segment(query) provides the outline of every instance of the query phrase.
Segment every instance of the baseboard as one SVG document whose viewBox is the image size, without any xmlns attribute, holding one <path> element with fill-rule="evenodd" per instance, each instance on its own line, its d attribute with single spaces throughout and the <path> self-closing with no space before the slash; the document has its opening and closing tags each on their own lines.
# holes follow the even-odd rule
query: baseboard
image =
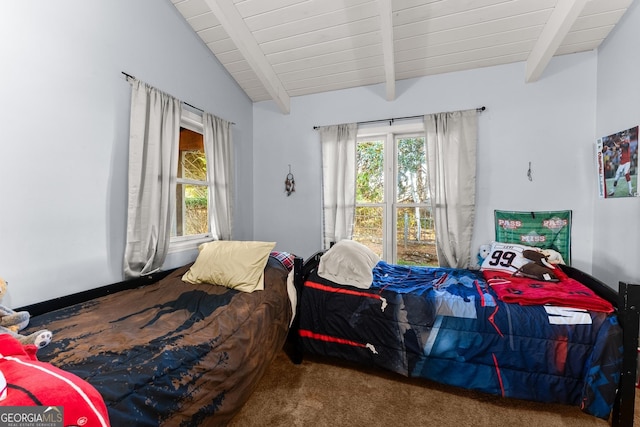
<svg viewBox="0 0 640 427">
<path fill-rule="evenodd" d="M 155 282 L 163 278 L 176 269 L 169 269 L 171 270 L 162 271 L 134 279 L 124 281 L 68 295 L 37 303 L 14 309 L 17 311 L 28 311 L 31 316 L 35 316 L 66 307 L 125 290 L 144 286 Z"/>
</svg>

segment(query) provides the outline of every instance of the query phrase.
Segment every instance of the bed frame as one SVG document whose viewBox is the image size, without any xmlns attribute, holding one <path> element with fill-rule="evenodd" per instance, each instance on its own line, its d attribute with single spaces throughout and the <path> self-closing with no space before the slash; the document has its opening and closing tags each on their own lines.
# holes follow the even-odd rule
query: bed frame
<svg viewBox="0 0 640 427">
<path fill-rule="evenodd" d="M 623 329 L 623 344 L 624 350 L 622 368 L 618 392 L 612 413 L 611 423 L 613 427 L 633 426 L 634 418 L 635 394 L 638 356 L 638 343 L 640 312 L 640 285 L 635 285 L 619 282 L 619 288 L 618 292 L 592 276 L 570 266 L 561 265 L 562 270 L 569 276 L 591 288 L 594 292 L 611 303 L 617 308 L 618 320 Z"/>
<path fill-rule="evenodd" d="M 640 315 L 640 285 L 634 285 L 620 282 L 618 292 L 592 276 L 577 269 L 566 265 L 561 265 L 562 270 L 570 277 L 582 283 L 590 288 L 597 294 L 614 305 L 617 310 L 619 322 L 623 329 L 623 342 L 624 350 L 622 368 L 618 390 L 611 416 L 611 426 L 616 427 L 633 427 L 636 385 L 636 375 L 638 359 L 638 343 Z M 317 267 L 323 250 L 304 261 L 301 257 L 294 260 L 294 283 L 299 296 L 302 291 L 305 279 L 312 270 Z M 289 354 L 293 363 L 298 364 L 302 362 L 304 349 L 298 334 L 299 324 L 299 311 L 295 318 L 289 333 L 289 340 L 292 345 Z"/>
</svg>

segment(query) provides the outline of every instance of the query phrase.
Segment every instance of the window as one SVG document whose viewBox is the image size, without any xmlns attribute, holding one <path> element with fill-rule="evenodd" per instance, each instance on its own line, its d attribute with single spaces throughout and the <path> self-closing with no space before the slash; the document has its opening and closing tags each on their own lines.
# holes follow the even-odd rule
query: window
<svg viewBox="0 0 640 427">
<path fill-rule="evenodd" d="M 423 130 L 421 124 L 396 128 L 394 132 L 374 133 L 370 130 L 359 131 L 357 152 L 356 214 L 353 239 L 368 246 L 382 258 L 392 263 L 414 265 L 438 265 L 435 244 L 435 235 L 429 197 L 426 166 L 426 150 Z"/>
<path fill-rule="evenodd" d="M 172 223 L 171 243 L 173 247 L 191 243 L 190 247 L 199 244 L 202 240 L 210 240 L 209 216 L 208 212 L 209 184 L 207 180 L 207 163 L 204 148 L 204 143 L 201 117 L 187 110 L 182 114 L 180 133 L 176 193 L 176 197 Z"/>
</svg>

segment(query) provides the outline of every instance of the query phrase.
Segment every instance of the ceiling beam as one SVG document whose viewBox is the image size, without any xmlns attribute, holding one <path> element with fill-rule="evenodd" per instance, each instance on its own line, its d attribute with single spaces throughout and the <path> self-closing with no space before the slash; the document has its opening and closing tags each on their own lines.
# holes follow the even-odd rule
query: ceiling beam
<svg viewBox="0 0 640 427">
<path fill-rule="evenodd" d="M 380 31 L 382 39 L 382 47 L 383 51 L 386 86 L 386 97 L 388 101 L 393 101 L 395 98 L 395 69 L 394 46 L 392 15 L 392 7 L 391 0 L 378 0 L 380 19 Z"/>
<path fill-rule="evenodd" d="M 537 81 L 580 14 L 588 0 L 559 0 L 548 21 L 543 29 L 526 62 L 526 76 L 525 80 L 527 83 Z"/>
<path fill-rule="evenodd" d="M 290 98 L 280 80 L 265 56 L 239 12 L 235 6 L 233 0 L 204 0 L 243 56 L 275 102 L 283 113 L 288 114 L 290 111 Z"/>
</svg>

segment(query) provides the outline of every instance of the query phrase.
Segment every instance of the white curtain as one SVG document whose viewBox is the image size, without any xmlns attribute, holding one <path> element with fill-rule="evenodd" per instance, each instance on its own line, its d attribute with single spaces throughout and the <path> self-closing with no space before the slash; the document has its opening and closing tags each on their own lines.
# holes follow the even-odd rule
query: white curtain
<svg viewBox="0 0 640 427">
<path fill-rule="evenodd" d="M 323 243 L 325 249 L 329 248 L 331 243 L 352 238 L 355 214 L 356 166 L 356 148 L 357 124 L 347 124 L 326 126 L 318 128 L 321 136 L 323 183 Z"/>
<path fill-rule="evenodd" d="M 436 245 L 439 264 L 444 267 L 467 268 L 471 266 L 471 244 L 475 214 L 476 158 L 477 132 L 477 117 L 478 113 L 476 109 L 425 115 L 424 120 L 429 186 L 436 236 Z"/>
<path fill-rule="evenodd" d="M 231 123 L 208 113 L 203 113 L 203 131 L 205 150 L 207 161 L 207 178 L 210 184 L 209 189 L 209 212 L 211 231 L 215 240 L 230 240 L 232 232 L 232 196 L 233 192 L 232 177 L 232 160 Z"/>
<path fill-rule="evenodd" d="M 133 278 L 154 272 L 161 267 L 166 257 L 170 240 L 172 209 L 175 203 L 176 181 L 181 111 L 181 102 L 174 98 L 135 79 L 130 79 L 132 86 L 130 131 L 129 145 L 128 206 L 127 229 L 124 265 L 124 274 L 126 278 Z"/>
</svg>

